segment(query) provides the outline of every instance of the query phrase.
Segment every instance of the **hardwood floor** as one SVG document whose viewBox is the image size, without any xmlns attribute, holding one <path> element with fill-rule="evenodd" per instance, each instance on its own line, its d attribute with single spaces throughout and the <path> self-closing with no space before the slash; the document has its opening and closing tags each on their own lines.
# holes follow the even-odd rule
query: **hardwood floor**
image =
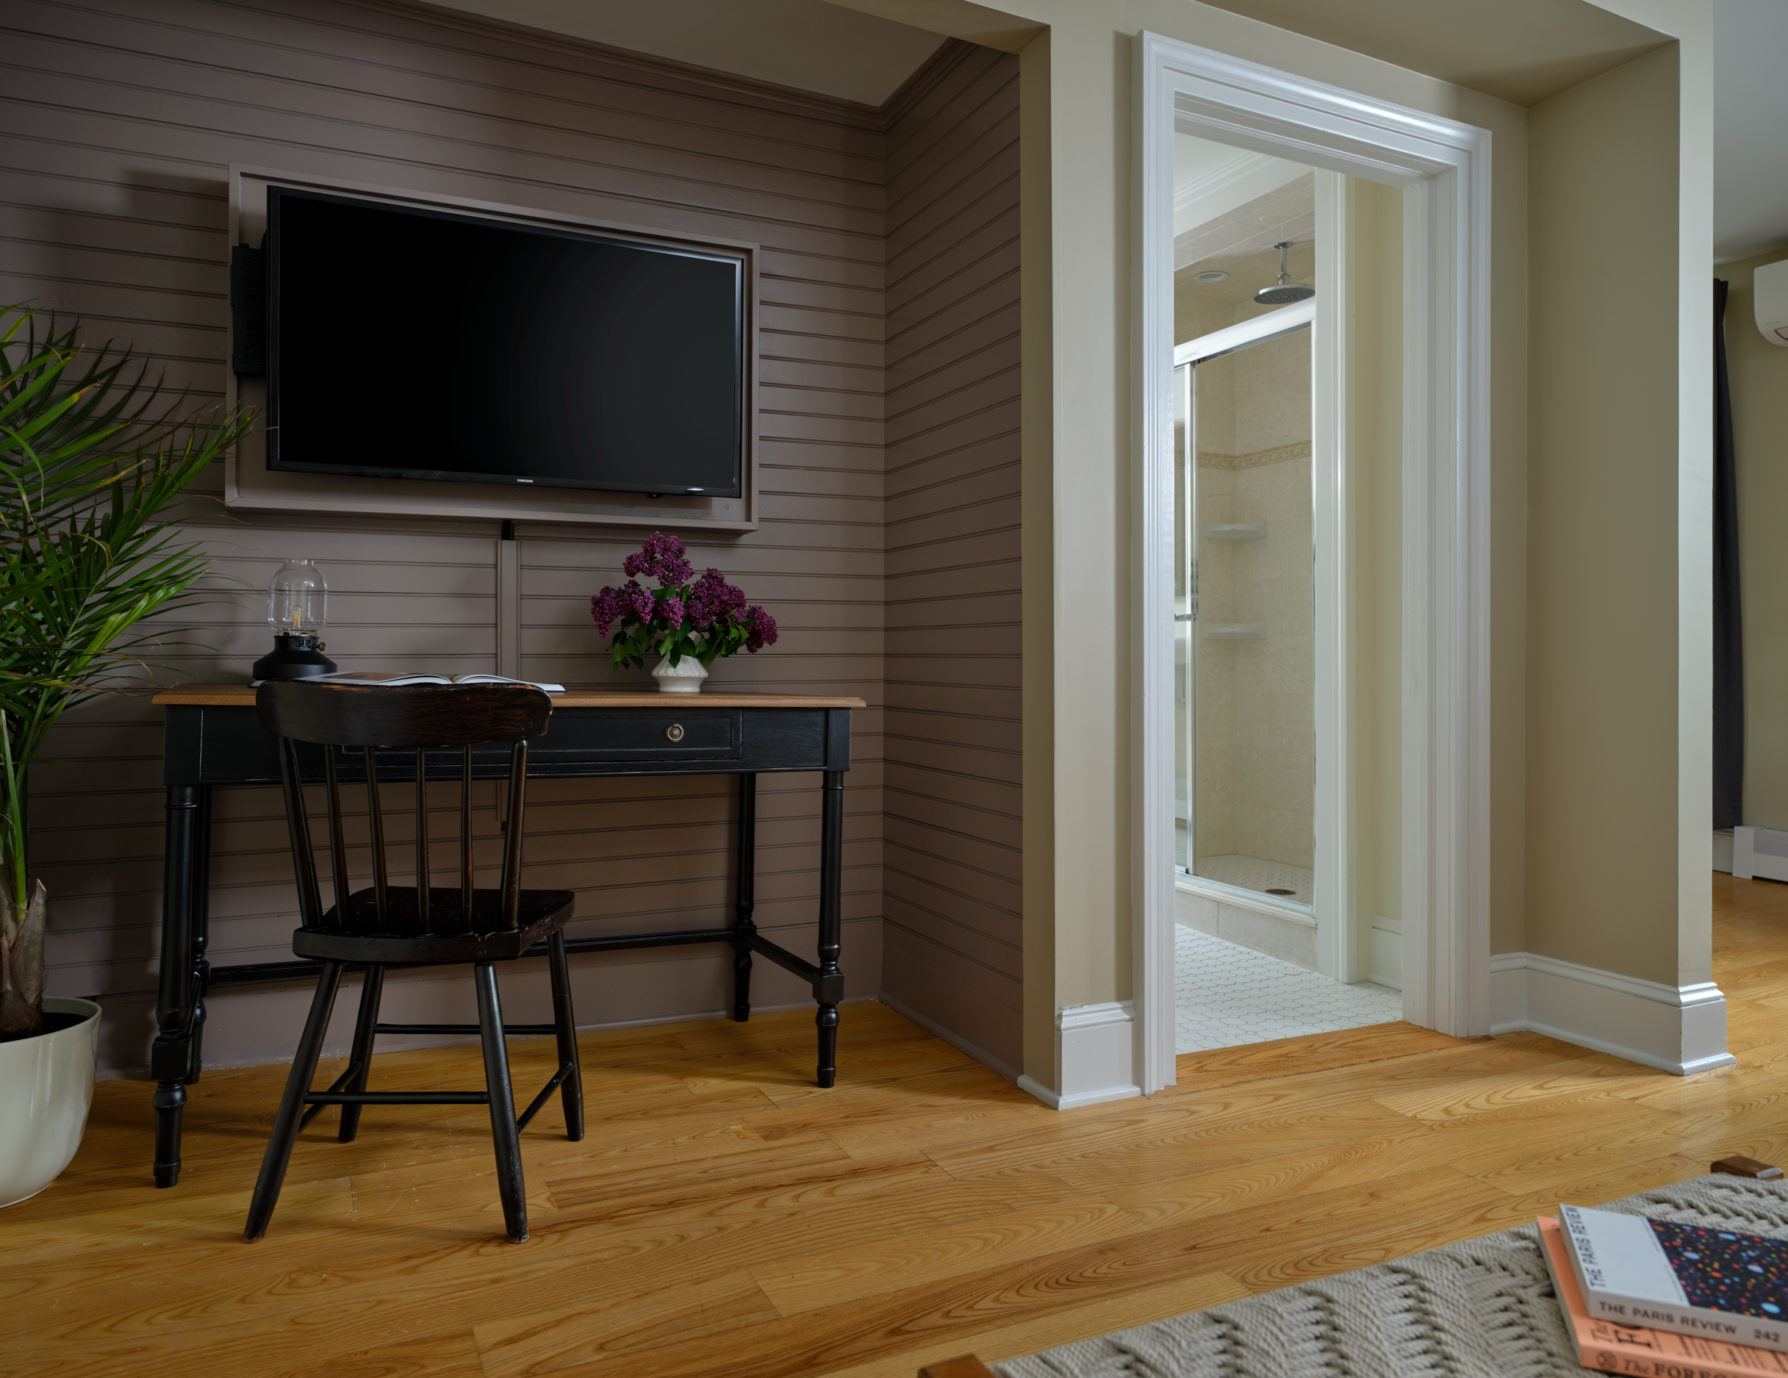
<svg viewBox="0 0 1788 1378">
<path fill-rule="evenodd" d="M 590 1137 L 569 1145 L 550 1109 L 523 1136 L 533 1239 L 506 1245 L 482 1107 L 369 1108 L 356 1144 L 335 1143 L 332 1112 L 301 1137 L 269 1236 L 246 1246 L 239 1234 L 284 1068 L 207 1073 L 189 1104 L 183 1184 L 163 1193 L 149 1187 L 150 1116 L 143 1082 L 102 1083 L 82 1153 L 44 1196 L 0 1213 L 0 1373 L 76 1375 L 567 1375 L 913 1375 L 919 1364 L 971 1349 L 993 1360 L 1510 1226 L 1568 1199 L 1590 1203 L 1699 1174 L 1727 1152 L 1788 1162 L 1788 886 L 1716 878 L 1716 964 L 1740 1066 L 1685 1081 L 1532 1035 L 1459 1043 L 1400 1025 L 1181 1059 L 1186 1084 L 1172 1093 L 1058 1115 L 879 1005 L 844 1009 L 839 1087 L 812 1087 L 809 1013 L 590 1034 L 582 1038 Z M 476 1047 L 381 1056 L 374 1083 L 392 1089 L 482 1084 Z M 518 1086 L 545 1078 L 551 1040 L 512 1044 Z"/>
</svg>

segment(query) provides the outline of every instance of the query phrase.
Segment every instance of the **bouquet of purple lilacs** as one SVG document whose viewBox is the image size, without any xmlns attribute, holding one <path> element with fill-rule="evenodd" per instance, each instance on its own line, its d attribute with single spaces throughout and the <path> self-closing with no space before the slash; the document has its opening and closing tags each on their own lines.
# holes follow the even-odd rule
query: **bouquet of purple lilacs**
<svg viewBox="0 0 1788 1378">
<path fill-rule="evenodd" d="M 697 579 L 680 538 L 655 531 L 638 552 L 627 556 L 622 565 L 629 582 L 619 587 L 604 587 L 591 599 L 591 612 L 599 635 L 611 637 L 614 666 L 642 668 L 648 654 L 660 654 L 674 668 L 687 656 L 696 659 L 705 670 L 715 660 L 743 649 L 753 654 L 778 640 L 777 622 L 760 606 L 747 603 L 745 592 L 728 582 L 718 569 L 709 568 Z M 641 577 L 656 580 L 658 587 L 650 590 L 640 582 Z"/>
</svg>

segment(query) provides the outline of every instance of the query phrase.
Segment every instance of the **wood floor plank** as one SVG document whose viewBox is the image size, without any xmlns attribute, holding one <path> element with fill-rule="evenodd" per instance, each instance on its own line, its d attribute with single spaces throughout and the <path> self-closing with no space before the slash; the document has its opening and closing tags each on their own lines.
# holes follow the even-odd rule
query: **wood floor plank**
<svg viewBox="0 0 1788 1378">
<path fill-rule="evenodd" d="M 1161 1095 L 1165 1096 L 1189 1094 L 1232 1084 L 1393 1059 L 1421 1052 L 1450 1050 L 1465 1042 L 1402 1021 L 1317 1035 L 1281 1039 L 1237 1047 L 1182 1054 L 1176 1058 L 1176 1084 Z"/>
<path fill-rule="evenodd" d="M 493 1378 L 531 1378 L 675 1343 L 698 1343 L 775 1316 L 777 1310 L 745 1271 L 705 1278 L 683 1279 L 645 1290 L 611 1294 L 575 1286 L 562 1287 L 552 1305 L 481 1322 L 474 1332 L 486 1374 Z"/>
<path fill-rule="evenodd" d="M 800 1373 L 826 1373 L 901 1351 L 959 1325 L 963 1317 L 997 1317 L 1006 1324 L 1056 1308 L 1211 1272 L 1224 1272 L 1253 1288 L 1252 1279 L 1225 1263 L 1242 1263 L 1250 1274 L 1294 1280 L 1356 1266 L 1396 1256 L 1412 1230 L 1424 1240 L 1474 1233 L 1488 1203 L 1505 1210 L 1508 1200 L 1453 1174 L 1439 1174 L 1392 1199 L 1389 1193 L 1367 1193 L 1342 1201 L 1325 1194 L 1200 1222 L 1196 1234 L 1175 1223 L 1111 1243 L 1078 1248 L 881 1297 L 743 1328 L 729 1336 L 725 1355 L 694 1341 L 625 1356 L 628 1374 L 688 1378 L 781 1378 Z M 572 1370 L 581 1376 L 623 1372 L 614 1360 Z M 1296 1246 L 1289 1260 L 1281 1251 L 1284 1245 Z M 1262 1250 L 1265 1239 L 1281 1247 Z"/>
<path fill-rule="evenodd" d="M 1177 1099 L 1167 1104 L 1181 1108 L 1175 1113 L 1110 1116 L 1101 1135 L 1090 1122 L 1079 1132 L 1039 1142 L 1031 1135 L 1009 1136 L 970 1148 L 933 1154 L 946 1169 L 961 1176 L 1043 1171 L 1089 1190 L 1110 1189 L 1197 1169 L 1214 1169 L 1261 1156 L 1266 1148 L 1279 1153 L 1392 1131 L 1409 1119 L 1370 1100 L 1351 1099 L 1304 1112 L 1274 1096 L 1271 1101 L 1217 1104 L 1206 1114 L 1197 1100 Z M 1233 1095 L 1233 1088 L 1213 1093 L 1213 1097 Z"/>
<path fill-rule="evenodd" d="M 48 1192 L 0 1214 L 0 1370 L 67 1375 L 448 1375 L 839 1375 L 910 1378 L 921 1362 L 973 1350 L 995 1360 L 1482 1233 L 1576 1200 L 1587 1204 L 1692 1176 L 1729 1151 L 1788 1163 L 1788 886 L 1715 880 L 1716 976 L 1725 991 L 1736 1068 L 1680 1079 L 1532 1034 L 1456 1042 L 1398 1025 L 1200 1056 L 1173 1094 L 1058 1114 L 880 1005 L 851 1004 L 841 1025 L 839 1087 L 813 1088 L 810 1010 L 584 1034 L 588 1138 L 572 1145 L 549 1108 L 521 1139 L 533 1237 L 520 1247 L 502 1241 L 487 1120 L 481 1107 L 369 1108 L 355 1144 L 336 1144 L 328 1115 L 300 1139 L 269 1237 L 249 1247 L 238 1236 L 285 1069 L 210 1071 L 190 1092 L 182 1185 L 164 1193 L 148 1185 L 147 1086 L 102 1082 L 81 1153 Z M 475 1047 L 381 1053 L 373 1081 L 391 1090 L 480 1084 Z M 548 1075 L 551 1040 L 522 1040 L 512 1054 L 518 1086 Z"/>
<path fill-rule="evenodd" d="M 972 1349 L 984 1362 L 995 1363 L 1097 1335 L 1139 1326 L 1182 1313 L 1241 1299 L 1251 1294 L 1247 1287 L 1224 1273 L 1210 1273 L 1120 1292 L 1086 1303 L 1052 1308 L 1015 1323 L 973 1334 Z M 835 1371 L 829 1378 L 911 1378 L 918 1367 L 960 1354 L 967 1347 L 964 1339 L 951 1338 L 926 1343 L 914 1348 Z"/>
<path fill-rule="evenodd" d="M 1374 1098 L 1382 1105 L 1418 1119 L 1451 1119 L 1472 1116 L 1509 1106 L 1556 1098 L 1576 1099 L 1598 1093 L 1612 1081 L 1629 1084 L 1638 1079 L 1632 1065 L 1607 1056 L 1584 1056 L 1580 1054 L 1545 1064 L 1461 1079 L 1450 1084 L 1395 1091 Z"/>
<path fill-rule="evenodd" d="M 753 1269 L 755 1278 L 782 1315 L 789 1316 L 839 1305 L 1043 1255 L 1123 1237 L 1135 1231 L 1138 1215 L 1114 1204 L 1081 1197 L 1072 1201 L 1015 1211 L 940 1230 L 897 1236 L 866 1249 L 860 1242 L 816 1257 L 805 1255 L 778 1265 Z"/>
</svg>

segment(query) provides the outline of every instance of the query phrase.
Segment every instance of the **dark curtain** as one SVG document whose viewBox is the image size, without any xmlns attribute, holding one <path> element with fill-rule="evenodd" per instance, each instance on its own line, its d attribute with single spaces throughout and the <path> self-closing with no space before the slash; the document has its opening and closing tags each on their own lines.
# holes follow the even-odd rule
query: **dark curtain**
<svg viewBox="0 0 1788 1378">
<path fill-rule="evenodd" d="M 1713 486 L 1713 817 L 1713 829 L 1728 829 L 1742 823 L 1744 736 L 1744 700 L 1738 522 L 1732 416 L 1723 321 L 1728 292 L 1726 280 L 1714 280 L 1715 443 Z"/>
</svg>

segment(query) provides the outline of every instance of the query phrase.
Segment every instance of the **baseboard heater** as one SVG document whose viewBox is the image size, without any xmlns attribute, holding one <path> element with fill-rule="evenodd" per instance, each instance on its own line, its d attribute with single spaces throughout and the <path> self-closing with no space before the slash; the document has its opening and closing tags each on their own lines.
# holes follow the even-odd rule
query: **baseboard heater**
<svg viewBox="0 0 1788 1378">
<path fill-rule="evenodd" d="M 1788 832 L 1754 827 L 1738 826 L 1733 829 L 1732 862 L 1731 874 L 1736 878 L 1760 878 L 1788 882 Z"/>
</svg>

